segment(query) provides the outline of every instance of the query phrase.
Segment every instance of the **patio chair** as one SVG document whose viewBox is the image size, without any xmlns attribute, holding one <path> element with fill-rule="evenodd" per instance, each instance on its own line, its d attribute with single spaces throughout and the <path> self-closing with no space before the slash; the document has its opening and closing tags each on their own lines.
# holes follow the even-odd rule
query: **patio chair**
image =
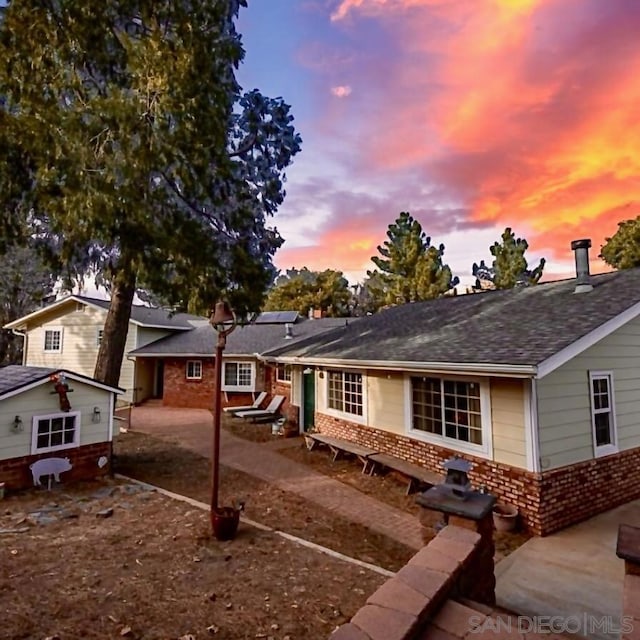
<svg viewBox="0 0 640 640">
<path fill-rule="evenodd" d="M 225 407 L 222 410 L 226 413 L 235 413 L 240 411 L 255 410 L 259 410 L 260 406 L 267 396 L 267 392 L 263 391 L 257 396 L 252 405 L 233 406 Z"/>
<path fill-rule="evenodd" d="M 285 399 L 284 395 L 275 395 L 267 407 L 263 410 L 255 409 L 257 410 L 250 410 L 237 412 L 235 415 L 246 420 L 257 421 L 266 421 L 279 416 L 279 411 Z"/>
</svg>

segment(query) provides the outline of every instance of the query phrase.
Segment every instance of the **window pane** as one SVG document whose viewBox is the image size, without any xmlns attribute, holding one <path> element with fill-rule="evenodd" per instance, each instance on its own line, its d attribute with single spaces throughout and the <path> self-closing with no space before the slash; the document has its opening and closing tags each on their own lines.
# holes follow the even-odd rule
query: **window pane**
<svg viewBox="0 0 640 640">
<path fill-rule="evenodd" d="M 44 420 L 39 420 L 38 423 L 38 434 L 44 434 L 49 432 L 50 428 L 50 423 L 48 419 Z"/>
<path fill-rule="evenodd" d="M 64 432 L 64 444 L 72 444 L 74 441 L 74 429 L 71 429 Z"/>
<path fill-rule="evenodd" d="M 429 378 L 411 377 L 412 391 L 413 428 L 435 434 L 442 435 L 442 413 L 440 383 L 440 379 Z"/>
<path fill-rule="evenodd" d="M 37 440 L 37 448 L 45 448 L 49 446 L 49 438 L 48 434 L 44 435 L 38 435 Z"/>
<path fill-rule="evenodd" d="M 445 410 L 446 436 L 461 441 L 482 445 L 482 430 L 480 396 L 480 385 L 476 383 L 460 381 L 445 381 L 443 383 L 443 402 Z"/>
<path fill-rule="evenodd" d="M 51 421 L 51 432 L 60 431 L 63 429 L 63 418 L 61 417 L 56 417 L 58 418 L 53 418 Z"/>
<path fill-rule="evenodd" d="M 602 446 L 612 444 L 612 437 L 610 425 L 610 414 L 607 412 L 595 414 L 595 421 L 596 443 L 597 446 Z"/>
<path fill-rule="evenodd" d="M 236 386 L 238 383 L 238 374 L 237 363 L 225 363 L 225 384 L 231 386 Z"/>
<path fill-rule="evenodd" d="M 50 446 L 59 446 L 63 444 L 63 433 L 60 431 L 55 431 L 57 432 L 52 432 L 51 435 Z"/>
</svg>

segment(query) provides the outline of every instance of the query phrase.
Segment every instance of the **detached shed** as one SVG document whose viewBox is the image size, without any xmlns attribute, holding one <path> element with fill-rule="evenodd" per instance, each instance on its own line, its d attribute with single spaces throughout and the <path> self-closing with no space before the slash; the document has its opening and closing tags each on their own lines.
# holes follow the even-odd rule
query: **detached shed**
<svg viewBox="0 0 640 640">
<path fill-rule="evenodd" d="M 0 369 L 0 482 L 4 482 L 8 491 L 33 486 L 32 464 L 46 458 L 67 458 L 71 468 L 62 472 L 61 481 L 66 482 L 92 478 L 109 472 L 111 468 L 112 442 L 114 428 L 115 395 L 123 393 L 122 389 L 109 386 L 95 380 L 67 370 L 42 367 L 10 365 Z"/>
</svg>

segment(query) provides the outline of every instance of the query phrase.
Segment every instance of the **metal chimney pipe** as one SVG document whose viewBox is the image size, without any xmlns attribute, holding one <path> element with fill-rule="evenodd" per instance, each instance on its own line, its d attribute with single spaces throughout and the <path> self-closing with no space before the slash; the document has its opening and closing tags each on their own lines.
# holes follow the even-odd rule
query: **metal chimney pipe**
<svg viewBox="0 0 640 640">
<path fill-rule="evenodd" d="M 576 274 L 576 285 L 574 293 L 583 293 L 591 291 L 593 288 L 590 277 L 589 260 L 588 250 L 592 245 L 590 239 L 579 239 L 571 242 L 571 249 L 575 252 Z"/>
<path fill-rule="evenodd" d="M 286 323 L 285 326 L 285 339 L 291 339 L 293 336 L 292 327 L 291 323 Z"/>
</svg>

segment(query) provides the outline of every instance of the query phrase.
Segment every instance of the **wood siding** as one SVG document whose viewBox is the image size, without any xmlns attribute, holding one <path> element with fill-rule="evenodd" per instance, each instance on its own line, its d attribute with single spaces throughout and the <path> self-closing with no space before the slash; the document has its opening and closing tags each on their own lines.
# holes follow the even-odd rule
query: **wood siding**
<svg viewBox="0 0 640 640">
<path fill-rule="evenodd" d="M 58 394 L 52 394 L 53 384 L 46 382 L 37 387 L 0 401 L 0 460 L 31 455 L 32 433 L 32 416 L 41 415 L 60 413 Z M 80 446 L 109 441 L 110 392 L 73 380 L 68 380 L 69 386 L 73 391 L 68 394 L 72 412 L 80 411 Z M 10 428 L 16 416 L 20 416 L 23 424 L 23 431 L 14 434 Z M 92 422 L 93 407 L 99 407 L 101 416 L 99 424 Z M 51 452 L 51 457 L 64 457 L 65 450 Z"/>
<path fill-rule="evenodd" d="M 493 378 L 487 381 L 490 391 L 491 427 L 492 431 L 493 451 L 491 458 L 497 462 L 525 469 L 527 465 L 525 427 L 525 414 L 524 381 L 517 379 Z M 366 425 L 390 433 L 411 437 L 407 432 L 407 427 L 410 417 L 410 395 L 407 391 L 408 380 L 402 372 L 368 370 L 364 379 L 367 398 Z M 326 411 L 326 373 L 325 377 L 316 379 L 318 411 Z M 442 442 L 442 446 L 451 448 L 451 443 Z M 349 419 L 345 413 L 344 418 Z"/>
<path fill-rule="evenodd" d="M 523 381 L 518 379 L 492 378 L 490 382 L 492 429 L 493 427 L 493 459 L 498 462 L 526 469 L 526 448 L 524 412 L 525 410 Z"/>
<path fill-rule="evenodd" d="M 613 377 L 618 443 L 619 451 L 640 447 L 640 318 L 627 324 L 537 382 L 537 398 L 541 467 L 543 471 L 588 460 L 594 458 L 594 448 L 591 419 L 591 403 L 589 383 L 589 371 L 612 371 Z"/>
</svg>

